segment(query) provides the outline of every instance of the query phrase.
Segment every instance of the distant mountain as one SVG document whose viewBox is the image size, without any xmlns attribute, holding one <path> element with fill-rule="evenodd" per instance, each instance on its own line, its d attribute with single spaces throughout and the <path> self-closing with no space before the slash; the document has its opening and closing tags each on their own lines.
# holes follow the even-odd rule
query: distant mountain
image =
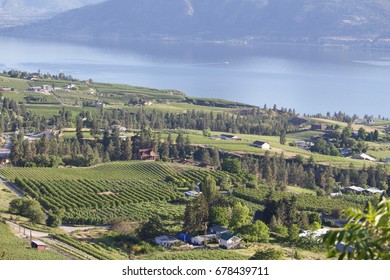
<svg viewBox="0 0 390 280">
<path fill-rule="evenodd" d="M 93 6 L 89 6 L 63 13 L 51 19 L 37 23 L 27 27 L 12 29 L 11 33 L 26 35 L 30 34 L 46 36 L 120 38 L 186 38 L 208 40 L 224 40 L 253 38 L 269 41 L 305 42 L 320 42 L 324 43 L 341 42 L 357 42 L 361 43 L 378 42 L 385 42 L 385 38 L 390 37 L 390 1 L 385 0 L 238 0 L 111 0 Z"/>
<path fill-rule="evenodd" d="M 7 27 L 31 23 L 37 20 L 43 19 L 47 19 L 55 15 L 65 11 L 73 9 L 82 7 L 87 5 L 100 3 L 105 0 L 0 0 L 0 27 Z"/>
</svg>

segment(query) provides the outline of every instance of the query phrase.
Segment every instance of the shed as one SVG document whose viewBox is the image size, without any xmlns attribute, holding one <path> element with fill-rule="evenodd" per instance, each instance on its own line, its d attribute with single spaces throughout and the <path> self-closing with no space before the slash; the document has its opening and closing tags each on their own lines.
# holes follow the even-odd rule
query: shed
<svg viewBox="0 0 390 280">
<path fill-rule="evenodd" d="M 46 249 L 47 245 L 44 243 L 40 241 L 36 240 L 32 240 L 31 243 L 31 247 L 40 251 L 44 251 Z"/>
</svg>

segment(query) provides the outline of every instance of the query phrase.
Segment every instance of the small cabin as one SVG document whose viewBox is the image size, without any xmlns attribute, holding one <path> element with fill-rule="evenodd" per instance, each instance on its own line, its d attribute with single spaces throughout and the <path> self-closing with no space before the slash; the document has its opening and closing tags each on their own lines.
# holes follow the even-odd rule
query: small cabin
<svg viewBox="0 0 390 280">
<path fill-rule="evenodd" d="M 31 241 L 31 246 L 33 249 L 37 249 L 39 251 L 44 251 L 46 249 L 47 245 L 44 243 L 40 241 L 34 240 Z"/>
</svg>

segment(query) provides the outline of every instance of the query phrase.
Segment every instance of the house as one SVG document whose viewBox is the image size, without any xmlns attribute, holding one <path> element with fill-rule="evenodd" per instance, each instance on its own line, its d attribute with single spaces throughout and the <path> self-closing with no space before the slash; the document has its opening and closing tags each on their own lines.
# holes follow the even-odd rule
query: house
<svg viewBox="0 0 390 280">
<path fill-rule="evenodd" d="M 179 244 L 182 242 L 180 240 L 173 237 L 168 236 L 164 235 L 165 236 L 159 236 L 155 238 L 155 243 L 158 245 L 165 246 L 163 247 L 170 248 L 172 245 Z"/>
<path fill-rule="evenodd" d="M 303 140 L 296 140 L 298 141 L 294 141 L 295 146 L 301 149 L 305 149 L 306 150 L 311 149 L 309 148 L 315 144 L 311 142 L 307 142 Z"/>
<path fill-rule="evenodd" d="M 355 186 L 351 186 L 346 188 L 347 192 L 358 194 L 362 193 L 366 190 L 365 189 L 360 187 Z"/>
<path fill-rule="evenodd" d="M 113 129 L 117 128 L 120 133 L 128 131 L 127 130 L 127 128 L 123 126 L 119 125 L 113 125 L 112 127 Z"/>
<path fill-rule="evenodd" d="M 364 153 L 360 154 L 355 156 L 356 159 L 366 160 L 374 162 L 378 161 L 376 159 Z"/>
<path fill-rule="evenodd" d="M 139 152 L 139 156 L 140 160 L 149 161 L 154 161 L 158 159 L 158 155 L 152 150 L 154 149 L 140 149 Z"/>
<path fill-rule="evenodd" d="M 312 124 L 311 126 L 311 130 L 320 130 L 322 131 L 327 129 L 327 125 L 325 124 Z"/>
<path fill-rule="evenodd" d="M 384 190 L 380 190 L 376 188 L 369 188 L 365 190 L 366 193 L 370 195 L 381 194 L 385 192 Z"/>
<path fill-rule="evenodd" d="M 271 146 L 267 142 L 261 141 L 256 141 L 251 145 L 254 147 L 260 148 L 266 150 L 270 150 Z"/>
<path fill-rule="evenodd" d="M 215 226 L 210 228 L 210 232 L 217 235 L 217 236 L 221 236 L 226 233 L 227 233 L 231 232 L 228 229 L 228 228 L 221 226 Z"/>
<path fill-rule="evenodd" d="M 76 85 L 71 83 L 71 84 L 66 85 L 64 88 L 70 90 L 76 89 L 78 87 Z"/>
<path fill-rule="evenodd" d="M 44 251 L 46 249 L 47 245 L 44 243 L 40 241 L 34 240 L 32 240 L 31 243 L 31 247 L 40 251 Z"/>
<path fill-rule="evenodd" d="M 209 235 L 204 235 L 192 237 L 191 239 L 191 243 L 195 245 L 204 245 L 205 242 L 204 242 L 206 239 L 206 242 L 211 242 L 215 240 L 218 240 L 218 237 L 214 234 L 207 234 Z"/>
<path fill-rule="evenodd" d="M 298 117 L 293 117 L 295 118 L 290 119 L 288 122 L 293 125 L 296 126 L 303 127 L 308 121 L 306 119 Z"/>
<path fill-rule="evenodd" d="M 0 88 L 0 92 L 3 91 L 14 91 L 14 88 Z"/>
<path fill-rule="evenodd" d="M 238 248 L 241 244 L 241 239 L 236 236 L 235 236 L 230 233 L 224 233 L 220 238 L 220 246 L 227 249 L 231 249 Z"/>
<path fill-rule="evenodd" d="M 27 90 L 29 91 L 34 92 L 40 92 L 42 89 L 42 87 L 31 87 Z"/>
<path fill-rule="evenodd" d="M 5 165 L 9 163 L 10 162 L 9 158 L 5 157 L 1 157 L 3 158 L 0 158 L 0 165 Z"/>
<path fill-rule="evenodd" d="M 53 87 L 49 85 L 43 85 L 42 88 L 42 90 L 47 91 L 52 91 L 53 89 Z"/>
<path fill-rule="evenodd" d="M 365 122 L 366 125 L 369 125 L 375 123 L 374 119 L 373 119 L 369 118 L 371 119 L 366 119 Z"/>
<path fill-rule="evenodd" d="M 352 151 L 350 149 L 344 148 L 340 150 L 340 154 L 345 157 L 347 157 L 351 155 L 352 153 Z"/>
<path fill-rule="evenodd" d="M 221 141 L 222 140 L 231 140 L 240 141 L 243 140 L 239 137 L 234 135 L 222 134 L 220 136 Z"/>
</svg>

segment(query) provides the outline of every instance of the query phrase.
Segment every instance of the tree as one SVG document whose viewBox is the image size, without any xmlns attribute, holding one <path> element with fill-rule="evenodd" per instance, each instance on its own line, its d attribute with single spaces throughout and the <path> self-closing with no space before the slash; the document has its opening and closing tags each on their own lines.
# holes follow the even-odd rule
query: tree
<svg viewBox="0 0 390 280">
<path fill-rule="evenodd" d="M 241 167 L 241 163 L 240 160 L 236 159 L 229 158 L 225 159 L 224 159 L 222 163 L 222 170 L 231 173 L 236 174 L 240 174 L 242 171 Z"/>
<path fill-rule="evenodd" d="M 233 206 L 232 213 L 232 217 L 230 223 L 230 227 L 234 230 L 238 229 L 245 225 L 246 225 L 250 222 L 249 209 L 247 206 L 241 204 L 241 203 L 237 203 Z"/>
<path fill-rule="evenodd" d="M 231 208 L 229 207 L 216 206 L 212 206 L 210 209 L 209 218 L 210 223 L 213 225 L 228 226 L 231 218 Z"/>
<path fill-rule="evenodd" d="M 269 240 L 269 229 L 267 225 L 263 222 L 258 220 L 255 223 L 244 226 L 237 230 L 240 233 L 244 240 L 251 242 L 262 242 L 267 243 Z"/>
<path fill-rule="evenodd" d="M 217 188 L 215 179 L 210 175 L 207 175 L 204 179 L 202 184 L 202 188 L 201 189 L 204 196 L 208 203 L 209 202 L 213 199 L 212 198 L 217 194 Z"/>
<path fill-rule="evenodd" d="M 332 231 L 327 233 L 324 237 L 324 242 L 329 248 L 328 256 L 333 257 L 338 256 L 338 259 L 344 259 L 346 256 L 348 259 L 365 260 L 390 260 L 390 200 L 383 199 L 376 207 L 372 206 L 370 202 L 369 202 L 364 210 L 356 209 L 347 209 L 346 213 L 348 217 L 348 222 L 341 231 Z M 335 246 L 343 242 L 344 248 L 341 252 L 336 250 Z"/>
<path fill-rule="evenodd" d="M 157 236 L 162 235 L 166 233 L 166 230 L 164 225 L 161 221 L 161 217 L 155 215 L 150 218 L 148 222 L 144 223 L 139 230 L 138 235 L 138 237 L 142 240 L 151 241 Z"/>
<path fill-rule="evenodd" d="M 10 203 L 9 210 L 10 212 L 19 214 L 28 218 L 33 223 L 44 223 L 45 219 L 45 214 L 40 205 L 37 201 L 31 199 L 23 198 L 15 198 L 17 199 L 13 199 Z"/>
<path fill-rule="evenodd" d="M 185 210 L 185 215 L 183 227 L 183 231 L 188 234 L 195 234 L 204 231 L 205 227 L 205 223 L 208 222 L 209 215 L 208 210 L 208 205 L 204 195 L 200 194 L 194 198 L 190 201 L 188 203 Z"/>
<path fill-rule="evenodd" d="M 284 128 L 281 132 L 280 137 L 280 144 L 285 145 L 286 143 L 286 131 Z"/>
<path fill-rule="evenodd" d="M 281 250 L 273 249 L 275 248 L 271 248 L 267 249 L 259 250 L 249 259 L 252 260 L 283 260 L 284 258 L 283 253 Z"/>
</svg>

